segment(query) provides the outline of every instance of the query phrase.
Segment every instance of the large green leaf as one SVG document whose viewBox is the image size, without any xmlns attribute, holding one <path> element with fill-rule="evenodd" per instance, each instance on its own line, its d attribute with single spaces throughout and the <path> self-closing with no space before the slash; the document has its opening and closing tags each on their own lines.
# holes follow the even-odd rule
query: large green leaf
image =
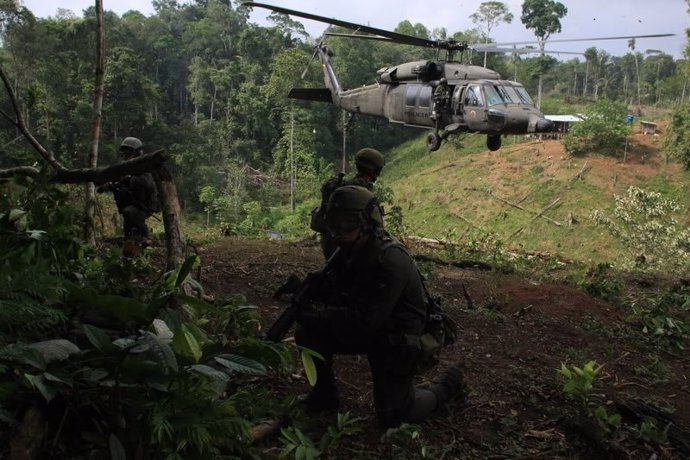
<svg viewBox="0 0 690 460">
<path fill-rule="evenodd" d="M 46 361 L 41 353 L 37 350 L 28 348 L 24 345 L 18 344 L 12 344 L 0 350 L 0 359 L 26 364 L 41 370 L 44 370 L 46 366 Z"/>
<path fill-rule="evenodd" d="M 59 392 L 59 388 L 56 384 L 52 383 L 46 379 L 43 375 L 38 375 L 24 374 L 25 378 L 29 381 L 32 386 L 40 392 L 47 402 L 50 402 Z"/>
<path fill-rule="evenodd" d="M 229 377 L 226 373 L 207 365 L 203 364 L 190 365 L 189 369 L 193 371 L 201 374 L 211 378 L 223 384 L 228 383 Z"/>
<path fill-rule="evenodd" d="M 312 355 L 304 352 L 301 353 L 301 358 L 307 379 L 310 385 L 313 386 L 315 385 L 317 378 L 316 368 L 315 366 L 314 359 Z"/>
<path fill-rule="evenodd" d="M 212 312 L 217 310 L 217 307 L 207 302 L 202 300 L 195 297 L 182 294 L 178 294 L 177 297 L 184 303 L 190 307 L 194 310 L 194 314 L 198 316 L 202 315 L 208 312 Z"/>
<path fill-rule="evenodd" d="M 175 283 L 175 287 L 179 287 L 183 283 L 187 277 L 198 263 L 200 258 L 197 256 L 192 256 L 187 258 L 181 267 L 177 275 Z"/>
<path fill-rule="evenodd" d="M 116 349 L 112 342 L 109 336 L 101 329 L 97 327 L 91 325 L 83 324 L 83 329 L 87 338 L 92 345 L 98 350 L 103 353 L 108 353 Z"/>
<path fill-rule="evenodd" d="M 191 359 L 195 362 L 198 362 L 202 355 L 201 347 L 198 342 L 193 333 L 189 330 L 185 324 L 183 324 L 180 329 L 177 330 L 172 341 L 172 347 L 175 352 L 183 356 Z"/>
<path fill-rule="evenodd" d="M 65 339 L 55 339 L 33 343 L 25 345 L 26 348 L 39 352 L 47 364 L 55 361 L 61 361 L 67 359 L 71 356 L 80 352 L 80 349 L 73 343 Z"/>
<path fill-rule="evenodd" d="M 300 351 L 301 358 L 305 371 L 306 376 L 309 382 L 312 387 L 316 382 L 317 378 L 315 364 L 314 359 L 324 360 L 323 356 L 317 352 L 308 348 L 302 347 L 297 347 Z"/>
<path fill-rule="evenodd" d="M 170 346 L 162 341 L 155 335 L 147 331 L 145 331 L 142 338 L 147 345 L 150 346 L 151 350 L 158 360 L 158 362 L 175 373 L 179 371 L 177 360 L 173 351 Z"/>
<path fill-rule="evenodd" d="M 133 321 L 142 324 L 147 324 L 152 320 L 154 316 L 147 305 L 137 299 L 117 295 L 107 294 L 100 294 L 91 289 L 79 287 L 75 285 L 67 285 L 68 290 L 73 298 L 84 304 L 87 309 L 92 309 L 109 317 L 124 323 Z"/>
<path fill-rule="evenodd" d="M 266 369 L 264 365 L 256 361 L 236 354 L 225 353 L 214 357 L 214 360 L 225 367 L 233 371 L 251 375 L 266 375 Z"/>
</svg>

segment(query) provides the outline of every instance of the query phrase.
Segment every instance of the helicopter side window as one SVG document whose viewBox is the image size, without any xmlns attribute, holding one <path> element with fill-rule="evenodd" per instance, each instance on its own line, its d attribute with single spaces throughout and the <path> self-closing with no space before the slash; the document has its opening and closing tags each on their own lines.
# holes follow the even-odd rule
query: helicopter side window
<svg viewBox="0 0 690 460">
<path fill-rule="evenodd" d="M 483 105 L 480 88 L 477 86 L 471 86 L 466 89 L 464 103 L 467 106 L 478 106 Z"/>
<path fill-rule="evenodd" d="M 523 103 L 530 105 L 534 105 L 533 101 L 524 87 L 520 86 L 516 86 L 515 89 Z"/>
<path fill-rule="evenodd" d="M 493 85 L 485 85 L 484 90 L 488 106 L 498 105 L 504 103 L 503 99 L 501 97 Z"/>
<path fill-rule="evenodd" d="M 421 85 L 413 84 L 408 84 L 406 89 L 406 93 L 405 106 L 415 106 L 417 103 L 417 99 L 420 91 Z"/>
<path fill-rule="evenodd" d="M 418 104 L 416 104 L 420 107 L 431 107 L 432 92 L 432 88 L 429 86 L 422 86 L 419 93 Z"/>
</svg>

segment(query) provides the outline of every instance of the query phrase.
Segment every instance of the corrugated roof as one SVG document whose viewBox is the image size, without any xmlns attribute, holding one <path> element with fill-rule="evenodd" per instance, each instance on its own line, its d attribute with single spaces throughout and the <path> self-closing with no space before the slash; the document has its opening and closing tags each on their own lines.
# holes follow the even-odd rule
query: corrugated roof
<svg viewBox="0 0 690 460">
<path fill-rule="evenodd" d="M 552 121 L 557 122 L 577 122 L 582 121 L 582 117 L 577 115 L 545 115 L 545 118 Z"/>
</svg>

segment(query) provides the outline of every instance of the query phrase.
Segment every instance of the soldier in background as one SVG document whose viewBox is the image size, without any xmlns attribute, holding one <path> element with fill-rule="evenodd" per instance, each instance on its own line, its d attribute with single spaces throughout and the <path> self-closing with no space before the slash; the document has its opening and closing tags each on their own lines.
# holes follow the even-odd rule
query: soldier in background
<svg viewBox="0 0 690 460">
<path fill-rule="evenodd" d="M 146 223 L 147 219 L 154 213 L 158 211 L 158 202 L 155 182 L 151 173 L 144 173 L 139 175 L 121 177 L 118 181 L 106 184 L 98 188 L 98 192 L 112 192 L 119 212 L 123 218 L 123 230 L 125 239 L 146 240 L 150 235 L 150 230 Z M 143 155 L 143 143 L 136 137 L 125 137 L 120 146 L 119 150 L 125 162 Z"/>
<path fill-rule="evenodd" d="M 385 158 L 379 151 L 372 148 L 363 148 L 356 153 L 355 158 L 356 175 L 349 179 L 344 179 L 342 174 L 331 178 L 322 185 L 321 190 L 322 199 L 321 205 L 312 212 L 310 228 L 320 234 L 320 244 L 325 258 L 328 259 L 335 249 L 336 245 L 331 236 L 326 224 L 326 210 L 327 204 L 331 195 L 336 188 L 347 185 L 355 185 L 363 187 L 372 192 L 374 192 L 375 183 L 380 175 L 385 164 Z"/>
</svg>

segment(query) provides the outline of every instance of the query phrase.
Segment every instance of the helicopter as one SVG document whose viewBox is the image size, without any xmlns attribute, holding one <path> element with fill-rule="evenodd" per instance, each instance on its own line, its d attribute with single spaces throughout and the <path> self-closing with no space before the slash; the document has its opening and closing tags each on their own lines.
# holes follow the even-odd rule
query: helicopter
<svg viewBox="0 0 690 460">
<path fill-rule="evenodd" d="M 318 56 L 323 68 L 325 88 L 294 88 L 288 93 L 289 98 L 330 103 L 351 113 L 387 118 L 390 122 L 420 128 L 431 129 L 425 138 L 428 151 L 437 151 L 448 135 L 465 132 L 487 134 L 486 145 L 493 152 L 501 147 L 502 135 L 547 133 L 553 131 L 554 125 L 536 106 L 524 86 L 518 82 L 502 79 L 498 72 L 484 67 L 454 61 L 455 54 L 467 51 L 527 53 L 534 52 L 534 48 L 516 48 L 526 42 L 508 43 L 512 48 L 501 48 L 499 44 L 490 43 L 473 45 L 451 39 L 431 40 L 266 4 L 245 1 L 242 6 L 257 7 L 337 26 L 352 30 L 351 34 L 325 32 L 325 35 L 369 39 L 422 47 L 445 52 L 445 59 L 415 61 L 380 68 L 376 83 L 348 90 L 341 88 L 330 60 L 335 52 L 322 41 L 314 47 L 313 58 Z M 666 36 L 674 34 L 655 34 L 634 37 L 640 38 Z M 597 40 L 593 39 L 568 39 L 563 41 Z M 599 39 L 618 39 L 631 37 L 607 37 Z"/>
</svg>

